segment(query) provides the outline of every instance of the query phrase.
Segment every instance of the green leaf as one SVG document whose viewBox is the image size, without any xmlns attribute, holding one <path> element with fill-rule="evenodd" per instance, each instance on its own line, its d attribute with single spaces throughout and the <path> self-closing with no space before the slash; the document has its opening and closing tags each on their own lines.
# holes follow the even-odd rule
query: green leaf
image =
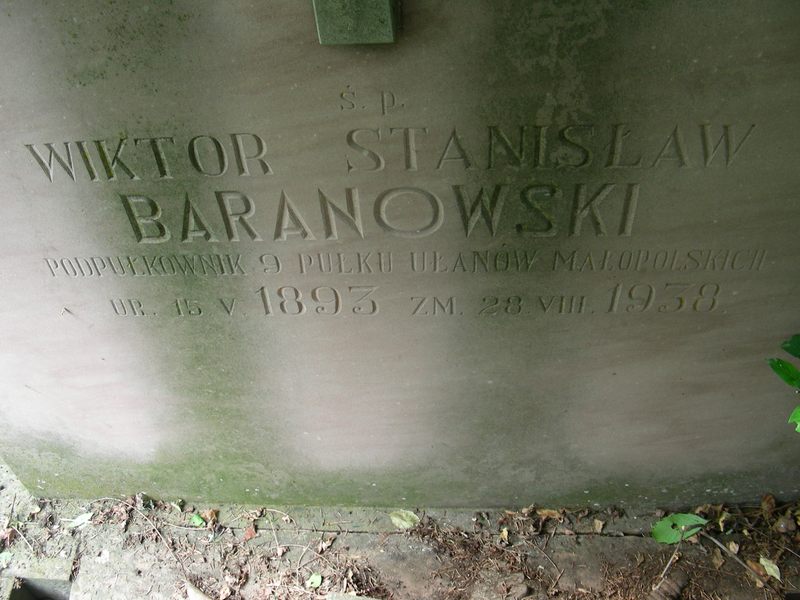
<svg viewBox="0 0 800 600">
<path fill-rule="evenodd" d="M 389 513 L 389 516 L 393 524 L 400 529 L 409 529 L 414 527 L 420 523 L 419 517 L 411 511 L 401 509 Z"/>
<path fill-rule="evenodd" d="M 204 518 L 198 514 L 194 513 L 191 517 L 189 521 L 192 526 L 197 527 L 203 527 L 207 524 Z"/>
<path fill-rule="evenodd" d="M 306 581 L 305 583 L 306 587 L 312 589 L 316 589 L 320 587 L 322 583 L 322 575 L 319 573 L 312 573 Z"/>
<path fill-rule="evenodd" d="M 796 334 L 790 339 L 785 341 L 781 344 L 781 348 L 788 353 L 795 357 L 800 358 L 800 334 Z"/>
<path fill-rule="evenodd" d="M 657 542 L 667 544 L 675 544 L 698 533 L 708 521 L 694 514 L 682 513 L 676 513 L 663 518 L 654 524 L 651 531 L 651 535 Z"/>
<path fill-rule="evenodd" d="M 800 404 L 793 411 L 789 417 L 788 422 L 796 425 L 796 431 L 800 433 Z"/>
<path fill-rule="evenodd" d="M 800 388 L 800 371 L 793 365 L 781 359 L 772 358 L 768 360 L 769 365 L 777 375 L 789 385 L 796 388 Z"/>
<path fill-rule="evenodd" d="M 781 582 L 781 574 L 778 566 L 774 562 L 769 559 L 765 557 L 761 556 L 759 562 L 764 568 L 768 575 L 769 575 Z"/>
</svg>

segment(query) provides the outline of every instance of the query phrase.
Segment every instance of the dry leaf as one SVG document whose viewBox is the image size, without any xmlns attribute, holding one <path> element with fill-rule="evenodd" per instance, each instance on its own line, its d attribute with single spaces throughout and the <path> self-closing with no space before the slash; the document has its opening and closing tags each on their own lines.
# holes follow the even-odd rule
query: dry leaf
<svg viewBox="0 0 800 600">
<path fill-rule="evenodd" d="M 564 518 L 559 510 L 547 509 L 541 508 L 536 510 L 536 514 L 540 517 L 546 519 L 550 518 L 551 519 L 555 519 L 560 521 Z"/>
<path fill-rule="evenodd" d="M 694 509 L 693 513 L 699 515 L 707 515 L 711 512 L 712 508 L 712 505 L 708 504 L 704 504 L 699 506 Z"/>
<path fill-rule="evenodd" d="M 283 546 L 277 546 L 276 549 L 276 554 L 277 558 L 281 558 L 288 550 L 288 548 Z"/>
<path fill-rule="evenodd" d="M 245 529 L 244 536 L 244 541 L 246 542 L 256 537 L 257 535 L 255 524 L 253 524 Z"/>
<path fill-rule="evenodd" d="M 774 562 L 769 559 L 765 557 L 761 556 L 759 560 L 760 565 L 764 568 L 765 572 L 770 576 L 776 579 L 780 582 L 781 580 L 781 573 L 779 568 Z"/>
<path fill-rule="evenodd" d="M 201 591 L 189 582 L 185 581 L 187 596 L 188 600 L 211 600 L 211 598 L 206 595 Z"/>
<path fill-rule="evenodd" d="M 206 522 L 208 528 L 213 530 L 218 522 L 218 517 L 219 511 L 216 509 L 208 509 L 208 510 L 201 512 L 200 515 Z"/>
<path fill-rule="evenodd" d="M 770 494 L 767 494 L 762 497 L 761 504 L 761 508 L 763 515 L 767 518 L 771 516 L 774 511 L 776 506 L 776 502 L 774 497 Z"/>
<path fill-rule="evenodd" d="M 337 536 L 334 534 L 327 538 L 323 538 L 318 544 L 316 550 L 318 554 L 323 554 L 334 542 Z"/>
<path fill-rule="evenodd" d="M 599 534 L 602 532 L 605 525 L 604 521 L 598 519 L 594 519 L 593 522 L 593 528 L 595 533 Z"/>
<path fill-rule="evenodd" d="M 724 532 L 724 525 L 726 520 L 731 517 L 730 513 L 726 512 L 728 511 L 723 511 L 720 515 L 717 521 L 717 522 L 720 532 Z"/>
<path fill-rule="evenodd" d="M 738 554 L 739 548 L 741 547 L 737 543 L 733 541 L 729 541 L 727 545 L 728 549 L 734 554 Z"/>
<path fill-rule="evenodd" d="M 509 538 L 508 529 L 505 527 L 501 528 L 499 535 L 500 541 L 500 542 L 507 545 L 509 542 Z"/>
<path fill-rule="evenodd" d="M 94 515 L 93 512 L 88 512 L 80 515 L 74 519 L 70 520 L 69 524 L 67 525 L 67 529 L 77 529 L 85 527 L 90 522 Z"/>
<path fill-rule="evenodd" d="M 12 528 L 8 528 L 0 534 L 0 540 L 4 545 L 6 547 L 10 546 L 13 542 L 16 537 L 16 530 Z"/>
<path fill-rule="evenodd" d="M 780 533 L 787 533 L 794 532 L 797 528 L 794 519 L 793 519 L 790 511 L 787 511 L 786 514 L 778 518 L 773 528 Z"/>
<path fill-rule="evenodd" d="M 722 556 L 721 552 L 719 548 L 714 548 L 712 552 L 712 558 L 711 556 L 712 563 L 717 570 L 719 570 L 725 562 L 725 560 Z"/>
<path fill-rule="evenodd" d="M 750 560 L 745 561 L 749 567 L 760 577 L 766 579 L 768 576 L 768 574 L 764 567 L 760 563 Z"/>
</svg>

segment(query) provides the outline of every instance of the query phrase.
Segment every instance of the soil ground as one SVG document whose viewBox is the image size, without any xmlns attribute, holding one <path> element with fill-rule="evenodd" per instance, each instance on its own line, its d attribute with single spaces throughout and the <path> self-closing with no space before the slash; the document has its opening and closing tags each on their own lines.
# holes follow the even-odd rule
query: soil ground
<svg viewBox="0 0 800 600">
<path fill-rule="evenodd" d="M 800 588 L 800 537 L 797 532 L 798 504 L 775 501 L 769 495 L 756 507 L 701 506 L 690 509 L 710 519 L 705 536 L 692 538 L 676 547 L 656 543 L 649 535 L 650 526 L 663 515 L 623 513 L 613 507 L 591 511 L 535 506 L 515 511 L 415 510 L 421 522 L 405 530 L 392 521 L 390 509 L 256 507 L 236 505 L 194 506 L 172 499 L 153 499 L 141 494 L 127 498 L 84 500 L 35 499 L 5 466 L 0 463 L 0 598 L 5 599 L 13 587 L 44 585 L 54 599 L 89 600 L 182 599 L 199 600 L 336 599 L 363 596 L 401 600 L 589 599 L 646 600 L 686 599 L 697 600 L 777 599 Z M 781 580 L 766 573 L 763 558 L 780 568 Z M 656 592 L 652 592 L 672 557 L 672 562 Z"/>
</svg>

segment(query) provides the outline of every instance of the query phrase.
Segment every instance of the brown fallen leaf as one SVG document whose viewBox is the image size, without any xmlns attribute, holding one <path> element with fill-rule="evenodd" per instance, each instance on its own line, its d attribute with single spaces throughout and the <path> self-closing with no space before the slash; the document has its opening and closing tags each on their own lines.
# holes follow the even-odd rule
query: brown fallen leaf
<svg viewBox="0 0 800 600">
<path fill-rule="evenodd" d="M 767 494 L 762 497 L 761 504 L 761 509 L 762 513 L 765 518 L 769 518 L 775 510 L 776 504 L 776 500 L 771 494 Z"/>
<path fill-rule="evenodd" d="M 704 504 L 696 507 L 694 510 L 694 514 L 701 515 L 707 515 L 711 512 L 713 508 L 711 504 Z"/>
<path fill-rule="evenodd" d="M 783 516 L 779 517 L 773 527 L 776 532 L 783 533 L 787 533 L 794 532 L 797 528 L 795 521 L 791 515 L 791 511 L 787 511 Z"/>
<path fill-rule="evenodd" d="M 593 529 L 596 534 L 600 534 L 603 530 L 605 525 L 604 521 L 598 519 L 594 519 L 593 522 Z"/>
<path fill-rule="evenodd" d="M 208 509 L 208 510 L 201 512 L 200 515 L 206 522 L 208 529 L 214 530 L 218 522 L 218 518 L 219 510 L 215 509 Z"/>
<path fill-rule="evenodd" d="M 17 537 L 17 531 L 13 528 L 9 527 L 0 533 L 0 541 L 6 548 L 10 546 Z"/>
<path fill-rule="evenodd" d="M 766 569 L 758 562 L 747 559 L 746 563 L 757 575 L 763 579 L 766 579 L 768 576 Z"/>
<path fill-rule="evenodd" d="M 255 524 L 253 524 L 245 529 L 244 536 L 244 541 L 246 542 L 258 536 Z"/>
<path fill-rule="evenodd" d="M 561 521 L 563 520 L 563 516 L 561 512 L 557 510 L 541 508 L 536 510 L 536 515 L 545 519 L 555 519 Z"/>
<path fill-rule="evenodd" d="M 719 548 L 713 548 L 711 559 L 714 566 L 718 571 L 722 567 L 725 562 L 725 560 L 722 556 L 721 552 Z"/>
<path fill-rule="evenodd" d="M 333 534 L 327 537 L 328 538 L 323 537 L 318 544 L 316 550 L 318 554 L 323 554 L 334 542 L 337 536 Z"/>
</svg>

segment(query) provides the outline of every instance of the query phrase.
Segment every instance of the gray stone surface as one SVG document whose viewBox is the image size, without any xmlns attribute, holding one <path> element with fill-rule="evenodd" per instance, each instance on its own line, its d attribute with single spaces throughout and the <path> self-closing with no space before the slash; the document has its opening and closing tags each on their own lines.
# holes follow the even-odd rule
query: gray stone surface
<svg viewBox="0 0 800 600">
<path fill-rule="evenodd" d="M 394 41 L 395 36 L 397 9 L 393 0 L 313 0 L 319 40 L 321 44 L 333 45 L 340 44 L 357 44 L 390 43 Z"/>
<path fill-rule="evenodd" d="M 88 497 L 147 490 L 153 496 L 271 503 L 472 506 L 603 503 L 682 504 L 698 499 L 751 500 L 767 489 L 781 496 L 798 493 L 797 436 L 785 421 L 796 400 L 764 363 L 798 327 L 798 127 L 800 5 L 790 1 L 699 3 L 469 1 L 452 5 L 422 0 L 407 5 L 402 39 L 386 47 L 323 47 L 316 41 L 312 5 L 293 1 L 216 3 L 204 0 L 153 5 L 130 1 L 101 6 L 4 2 L 0 31 L 0 203 L 0 416 L 5 424 L 1 452 L 35 494 Z"/>
</svg>

